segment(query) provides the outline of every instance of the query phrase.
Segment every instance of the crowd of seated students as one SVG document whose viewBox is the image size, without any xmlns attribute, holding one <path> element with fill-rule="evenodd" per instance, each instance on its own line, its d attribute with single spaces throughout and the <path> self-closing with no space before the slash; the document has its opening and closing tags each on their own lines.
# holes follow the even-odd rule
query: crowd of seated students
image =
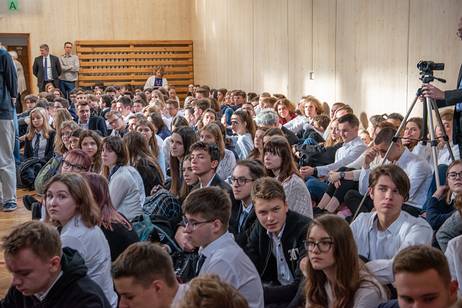
<svg viewBox="0 0 462 308">
<path fill-rule="evenodd" d="M 26 111 L 19 115 L 20 139 L 24 148 L 20 176 L 32 182 L 37 195 L 25 195 L 23 201 L 35 221 L 13 230 L 4 240 L 6 264 L 15 279 L 0 307 L 26 307 L 39 302 L 48 307 L 85 307 L 85 300 L 94 303 L 93 307 L 219 307 L 407 307 L 422 301 L 432 307 L 446 307 L 456 303 L 457 287 L 453 282 L 462 277 L 462 259 L 459 252 L 462 241 L 462 165 L 458 146 L 452 143 L 452 110 L 442 112 L 443 125 L 456 161 L 444 145 L 442 129 L 436 128 L 438 166 L 433 165 L 430 142 L 420 142 L 423 125 L 422 118 L 409 118 L 398 135 L 403 117 L 396 113 L 366 117 L 340 101 L 330 105 L 308 94 L 296 104 L 281 94 L 253 93 L 191 85 L 183 101 L 163 76 L 163 69 L 158 68 L 143 89 L 115 86 L 93 89 L 74 89 L 67 100 L 51 87 L 47 93 L 25 97 Z M 433 280 L 424 293 L 416 281 L 421 275 Z M 40 285 L 24 274 L 25 268 L 43 278 Z M 42 169 L 27 167 L 32 158 L 42 161 Z M 435 172 L 440 176 L 441 186 L 434 181 Z M 70 292 L 68 300 L 61 292 Z M 74 298 L 83 300 L 81 306 Z"/>
</svg>

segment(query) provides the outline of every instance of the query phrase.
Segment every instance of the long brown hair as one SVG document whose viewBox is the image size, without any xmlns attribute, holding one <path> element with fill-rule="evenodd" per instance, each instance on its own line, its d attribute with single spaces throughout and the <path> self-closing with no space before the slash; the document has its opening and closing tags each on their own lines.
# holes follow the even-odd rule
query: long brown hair
<svg viewBox="0 0 462 308">
<path fill-rule="evenodd" d="M 321 228 L 332 238 L 333 242 L 332 246 L 335 263 L 335 284 L 331 286 L 334 299 L 332 307 L 338 308 L 353 307 L 354 295 L 360 286 L 363 279 L 361 278 L 360 271 L 366 271 L 365 267 L 360 260 L 358 255 L 357 248 L 352 232 L 347 222 L 339 216 L 327 214 L 329 215 L 323 215 L 313 220 L 307 232 L 307 241 L 314 226 Z M 315 270 L 311 265 L 311 261 L 306 262 L 306 280 L 305 291 L 307 302 L 314 308 L 323 308 L 328 306 L 328 297 L 325 288 L 328 279 L 322 270 Z"/>
<path fill-rule="evenodd" d="M 136 130 L 139 126 L 146 126 L 151 129 L 152 135 L 148 143 L 148 145 L 152 154 L 155 158 L 159 158 L 159 147 L 157 143 L 156 134 L 157 130 L 153 123 L 152 122 L 148 120 L 143 118 L 144 119 L 139 119 L 136 126 Z"/>
<path fill-rule="evenodd" d="M 71 196 L 77 205 L 76 211 L 81 215 L 82 222 L 89 228 L 93 227 L 99 224 L 101 214 L 100 209 L 96 203 L 88 183 L 80 174 L 74 173 L 65 173 L 56 175 L 49 180 L 45 186 L 44 194 L 47 195 L 47 191 L 54 182 L 59 182 L 67 186 L 68 189 Z M 46 214 L 45 221 L 50 221 L 50 217 Z M 45 197 L 44 204 L 46 207 L 46 202 L 47 198 Z"/>
<path fill-rule="evenodd" d="M 62 141 L 62 133 L 61 135 L 62 124 L 68 121 L 72 121 L 73 120 L 71 115 L 67 109 L 63 108 L 57 108 L 55 112 L 55 116 L 53 120 L 53 124 L 55 128 L 56 132 L 55 138 L 54 141 L 54 146 L 55 152 L 60 152 L 58 153 L 62 154 L 64 153 L 60 151 L 63 149 L 64 145 Z"/>
<path fill-rule="evenodd" d="M 97 151 L 93 157 L 91 158 L 92 160 L 91 171 L 94 172 L 98 173 L 101 171 L 102 163 L 101 153 L 102 149 L 102 138 L 96 131 L 90 130 L 84 130 L 80 133 L 79 138 L 79 146 L 80 150 L 82 147 L 82 143 L 84 138 L 88 137 L 92 138 L 95 142 L 97 146 Z"/>
<path fill-rule="evenodd" d="M 242 109 L 238 109 L 232 114 L 237 116 L 244 122 L 248 133 L 250 133 L 252 140 L 253 141 L 255 137 L 256 126 L 254 121 L 251 115 L 246 111 Z"/>
<path fill-rule="evenodd" d="M 117 159 L 116 164 L 121 165 L 128 165 L 128 153 L 127 148 L 121 137 L 117 136 L 109 136 L 104 138 L 102 144 L 102 148 L 106 148 L 111 150 L 116 153 L 117 157 Z M 109 166 L 103 166 L 101 174 L 107 178 L 109 177 Z"/>
<path fill-rule="evenodd" d="M 170 164 L 171 178 L 172 178 L 170 191 L 176 196 L 179 196 L 180 191 L 181 187 L 181 179 L 183 178 L 182 173 L 181 166 L 182 162 L 179 158 L 173 157 L 170 153 Z M 179 135 L 182 139 L 184 150 L 184 154 L 182 159 L 190 153 L 189 149 L 192 144 L 196 142 L 197 138 L 196 134 L 191 127 L 180 127 L 175 129 L 172 135 L 175 133 Z"/>
<path fill-rule="evenodd" d="M 275 135 L 270 138 L 264 145 L 262 156 L 263 161 L 266 152 L 268 152 L 281 157 L 281 165 L 279 175 L 277 179 L 282 183 L 293 174 L 300 176 L 291 149 L 290 145 L 285 137 Z M 268 175 L 274 177 L 273 171 L 266 169 Z"/>
<path fill-rule="evenodd" d="M 92 192 L 94 198 L 101 211 L 100 219 L 98 224 L 112 231 L 113 229 L 111 223 L 118 223 L 125 226 L 129 230 L 133 229 L 132 228 L 131 224 L 114 208 L 110 197 L 108 181 L 104 176 L 94 173 L 83 173 L 82 175 L 86 180 Z"/>
<path fill-rule="evenodd" d="M 203 130 L 208 132 L 213 135 L 215 139 L 215 143 L 216 143 L 220 152 L 220 159 L 221 161 L 224 157 L 225 153 L 225 146 L 224 139 L 222 134 L 221 129 L 218 125 L 218 124 L 212 122 L 207 125 L 201 129 L 201 131 Z"/>
<path fill-rule="evenodd" d="M 163 174 L 159 165 L 149 149 L 145 139 L 139 132 L 133 131 L 124 135 L 123 140 L 127 147 L 128 153 L 129 164 L 135 167 L 141 163 L 148 163 L 152 165 L 156 170 L 160 177 L 163 183 Z"/>
</svg>

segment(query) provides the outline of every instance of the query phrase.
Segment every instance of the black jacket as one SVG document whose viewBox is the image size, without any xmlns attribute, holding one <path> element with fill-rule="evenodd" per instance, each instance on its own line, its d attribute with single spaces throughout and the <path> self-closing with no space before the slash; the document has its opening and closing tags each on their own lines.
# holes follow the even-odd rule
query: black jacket
<svg viewBox="0 0 462 308">
<path fill-rule="evenodd" d="M 37 85 L 40 91 L 44 91 L 45 84 L 44 75 L 43 56 L 39 56 L 34 59 L 33 68 L 33 73 L 37 78 Z M 52 76 L 52 80 L 55 87 L 58 88 L 59 86 L 59 80 L 58 78 L 62 71 L 60 63 L 59 58 L 55 56 L 50 54 L 50 63 L 47 64 L 51 66 Z"/>
<path fill-rule="evenodd" d="M 45 153 L 44 161 L 46 162 L 50 160 L 53 157 L 54 153 L 54 141 L 56 133 L 55 131 L 50 131 L 46 146 Z M 28 159 L 32 157 L 33 157 L 33 149 L 32 140 L 28 140 L 26 137 L 24 145 L 24 159 Z"/>
<path fill-rule="evenodd" d="M 12 120 L 14 107 L 12 99 L 16 97 L 18 92 L 17 81 L 17 76 L 15 67 L 12 58 L 5 49 L 0 49 L 0 120 Z"/>
<path fill-rule="evenodd" d="M 35 296 L 25 296 L 14 287 L 10 288 L 5 298 L 0 303 L 0 308 L 65 308 L 109 308 L 111 307 L 102 290 L 96 283 L 87 276 L 87 270 L 84 261 L 77 251 L 66 247 L 63 251 L 61 262 L 63 274 L 55 284 L 41 303 Z"/>
<path fill-rule="evenodd" d="M 283 248 L 285 259 L 294 278 L 294 283 L 284 286 L 280 285 L 278 279 L 276 259 L 272 251 L 273 242 L 268 235 L 266 230 L 261 224 L 257 222 L 249 237 L 245 251 L 256 267 L 262 280 L 264 287 L 264 297 L 265 304 L 278 303 L 289 303 L 296 294 L 300 283 L 303 279 L 303 275 L 299 267 L 299 262 L 306 253 L 304 245 L 308 226 L 311 222 L 310 218 L 289 210 L 287 213 L 286 221 L 281 241 Z"/>
<path fill-rule="evenodd" d="M 254 209 L 252 209 L 249 215 L 244 222 L 240 232 L 239 231 L 239 218 L 242 212 L 242 205 L 240 201 L 235 200 L 235 204 L 232 205 L 231 215 L 229 227 L 229 231 L 233 234 L 237 243 L 244 249 L 246 246 L 250 235 L 252 230 L 257 222 L 257 218 Z"/>
<path fill-rule="evenodd" d="M 108 135 L 108 133 L 105 121 L 102 117 L 96 116 L 90 116 L 89 120 L 88 125 L 89 130 L 93 130 L 98 132 L 102 137 L 104 137 Z"/>
<path fill-rule="evenodd" d="M 462 102 L 462 89 L 452 90 L 444 91 L 445 95 L 445 100 L 438 100 L 437 102 L 438 108 L 441 108 L 454 105 L 458 103 Z M 454 107 L 453 126 L 453 140 L 454 144 L 462 145 L 462 112 L 458 111 Z M 462 79 L 462 65 L 460 66 L 457 82 L 457 89 Z"/>
</svg>

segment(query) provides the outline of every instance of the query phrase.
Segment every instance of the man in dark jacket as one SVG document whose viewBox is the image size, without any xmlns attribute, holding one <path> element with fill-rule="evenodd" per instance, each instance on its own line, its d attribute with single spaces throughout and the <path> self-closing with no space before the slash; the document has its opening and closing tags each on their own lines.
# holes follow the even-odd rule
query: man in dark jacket
<svg viewBox="0 0 462 308">
<path fill-rule="evenodd" d="M 264 177 L 255 181 L 251 193 L 253 203 L 258 221 L 251 233 L 245 250 L 247 254 L 254 263 L 260 275 L 264 288 L 264 297 L 265 305 L 272 305 L 272 307 L 287 307 L 296 294 L 303 276 L 299 266 L 300 261 L 306 252 L 304 246 L 307 229 L 312 220 L 288 209 L 284 190 L 282 186 L 275 178 Z"/>
<path fill-rule="evenodd" d="M 453 127 L 453 143 L 458 145 L 459 149 L 460 155 L 462 155 L 462 65 L 460 66 L 457 82 L 457 89 L 451 90 L 443 91 L 431 84 L 424 84 L 422 88 L 423 90 L 423 95 L 430 98 L 435 99 L 439 109 L 449 106 L 454 106 Z M 462 40 L 462 17 L 461 17 L 458 24 L 457 36 Z M 459 157 L 455 157 L 456 160 L 461 158 Z"/>
<path fill-rule="evenodd" d="M 52 83 L 55 88 L 59 88 L 59 81 L 58 77 L 60 76 L 62 71 L 60 63 L 59 58 L 49 53 L 49 46 L 46 44 L 42 44 L 40 47 L 40 55 L 34 59 L 33 68 L 33 73 L 36 77 L 38 82 L 37 83 L 40 92 L 45 91 L 45 87 L 47 83 Z"/>
<path fill-rule="evenodd" d="M 8 53 L 1 45 L 0 47 L 0 192 L 0 206 L 2 206 L 4 211 L 12 211 L 16 209 L 16 172 L 14 155 L 15 135 L 14 115 L 16 97 L 18 92 L 17 87 L 17 76 L 12 57 Z"/>
<path fill-rule="evenodd" d="M 87 100 L 77 103 L 77 112 L 78 120 L 77 122 L 81 128 L 86 129 L 93 130 L 99 133 L 103 137 L 107 136 L 107 129 L 105 120 L 99 116 L 91 116 L 91 110 L 90 105 Z"/>
<path fill-rule="evenodd" d="M 36 221 L 29 221 L 14 228 L 10 234 L 4 238 L 3 246 L 6 266 L 13 276 L 12 284 L 6 296 L 0 303 L 0 307 L 5 308 L 37 307 L 56 308 L 101 308 L 110 308 L 109 303 L 100 287 L 87 276 L 87 270 L 84 261 L 77 251 L 67 248 L 61 249 L 61 241 L 57 230 L 50 225 Z"/>
</svg>

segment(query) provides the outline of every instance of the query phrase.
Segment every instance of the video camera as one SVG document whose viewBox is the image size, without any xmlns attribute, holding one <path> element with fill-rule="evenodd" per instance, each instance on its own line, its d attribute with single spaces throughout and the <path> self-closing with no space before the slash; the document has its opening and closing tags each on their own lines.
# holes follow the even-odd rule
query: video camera
<svg viewBox="0 0 462 308">
<path fill-rule="evenodd" d="M 421 71 L 427 73 L 431 72 L 435 70 L 444 70 L 445 64 L 443 63 L 436 63 L 432 61 L 422 61 L 422 60 L 417 63 L 417 68 Z"/>
</svg>

